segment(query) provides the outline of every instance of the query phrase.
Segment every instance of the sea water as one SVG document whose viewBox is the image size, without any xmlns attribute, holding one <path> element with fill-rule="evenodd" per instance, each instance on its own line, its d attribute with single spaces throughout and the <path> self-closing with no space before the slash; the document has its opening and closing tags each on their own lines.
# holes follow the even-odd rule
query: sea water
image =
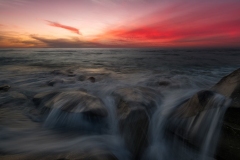
<svg viewBox="0 0 240 160">
<path fill-rule="evenodd" d="M 198 118 L 194 117 L 186 122 L 182 122 L 171 120 L 174 125 L 188 124 L 186 132 L 192 136 L 194 140 L 201 139 L 202 143 L 198 150 L 193 149 L 174 136 L 166 139 L 165 134 L 165 130 L 167 123 L 167 118 L 171 111 L 182 101 L 201 90 L 210 88 L 224 76 L 239 68 L 240 51 L 223 49 L 222 50 L 172 49 L 64 49 L 50 49 L 40 48 L 38 49 L 0 49 L 0 85 L 7 84 L 11 86 L 9 92 L 0 92 L 0 153 L 4 155 L 24 153 L 38 153 L 42 152 L 52 153 L 75 152 L 82 152 L 90 150 L 94 148 L 102 148 L 111 152 L 117 159 L 124 160 L 131 159 L 132 155 L 127 148 L 119 132 L 117 115 L 116 114 L 116 104 L 111 94 L 117 89 L 124 87 L 144 87 L 152 89 L 160 93 L 163 97 L 151 119 L 148 131 L 149 133 L 149 144 L 142 155 L 141 159 L 163 160 L 176 160 L 197 159 L 201 160 L 209 158 L 213 158 L 217 139 L 220 131 L 219 126 L 229 102 L 222 102 L 226 98 L 220 95 L 213 98 L 214 105 L 223 107 L 217 107 L 208 111 L 204 111 Z M 75 131 L 69 128 L 62 130 L 54 129 L 55 124 L 61 123 L 68 126 L 77 127 L 82 117 L 59 113 L 59 111 L 53 109 L 46 117 L 42 117 L 30 111 L 35 107 L 32 101 L 33 96 L 38 93 L 50 91 L 75 91 L 82 90 L 101 99 L 108 110 L 109 115 L 107 121 L 109 126 L 107 131 L 95 134 Z M 27 104 L 10 101 L 7 93 L 12 91 L 24 94 L 28 100 Z M 86 79 L 89 77 L 94 77 L 96 81 L 94 83 Z M 81 77 L 87 77 L 84 81 Z M 90 124 L 84 124 L 91 128 Z M 159 98 L 154 101 L 158 102 Z"/>
</svg>

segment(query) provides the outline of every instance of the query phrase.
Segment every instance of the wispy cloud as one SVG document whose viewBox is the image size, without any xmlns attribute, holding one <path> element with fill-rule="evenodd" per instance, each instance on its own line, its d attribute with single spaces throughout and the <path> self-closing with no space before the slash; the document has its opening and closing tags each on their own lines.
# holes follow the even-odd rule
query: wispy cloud
<svg viewBox="0 0 240 160">
<path fill-rule="evenodd" d="M 78 29 L 74 27 L 61 24 L 56 22 L 45 20 L 49 26 L 57 27 L 60 28 L 65 29 L 77 34 L 82 35 L 79 30 L 80 29 Z"/>
<path fill-rule="evenodd" d="M 0 6 L 4 7 L 8 7 L 19 6 L 24 5 L 32 1 L 30 0 L 0 0 Z"/>
</svg>

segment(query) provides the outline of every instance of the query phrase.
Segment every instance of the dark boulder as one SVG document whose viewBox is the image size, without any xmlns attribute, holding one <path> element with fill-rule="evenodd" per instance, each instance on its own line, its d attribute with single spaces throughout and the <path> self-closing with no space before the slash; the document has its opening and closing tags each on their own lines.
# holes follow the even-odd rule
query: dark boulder
<svg viewBox="0 0 240 160">
<path fill-rule="evenodd" d="M 11 104 L 20 105 L 25 104 L 23 103 L 28 102 L 28 98 L 23 94 L 19 92 L 13 91 L 9 91 L 11 92 L 8 92 L 0 94 L 0 96 L 1 100 L 0 105 L 6 104 L 10 104 L 11 102 Z"/>
<path fill-rule="evenodd" d="M 216 85 L 212 87 L 212 91 L 213 90 L 227 97 L 229 97 L 233 100 L 232 101 L 231 107 L 236 107 L 240 108 L 240 68 L 230 74 L 222 78 Z"/>
<path fill-rule="evenodd" d="M 63 111 L 73 113 L 83 113 L 90 114 L 102 117 L 107 117 L 108 115 L 107 109 L 105 107 L 103 103 L 99 98 L 89 94 L 85 92 L 79 91 L 70 91 L 68 92 L 63 92 L 59 94 L 50 101 L 47 104 L 48 107 L 57 108 Z"/>
<path fill-rule="evenodd" d="M 61 84 L 65 82 L 64 81 L 63 79 L 54 79 L 47 82 L 48 87 L 49 86 L 53 86 L 57 84 Z"/>
<path fill-rule="evenodd" d="M 239 108 L 228 108 L 228 109 L 225 114 L 224 121 L 221 131 L 221 134 L 219 140 L 216 156 L 218 160 L 230 160 L 228 159 L 235 160 L 239 160 L 240 158 L 240 119 L 239 121 L 240 112 Z"/>
<path fill-rule="evenodd" d="M 93 83 L 97 80 L 93 77 L 89 77 L 88 80 Z"/>
<path fill-rule="evenodd" d="M 222 132 L 220 136 L 218 147 L 216 154 L 216 157 L 220 160 L 229 160 L 227 159 L 235 160 L 239 160 L 240 158 L 240 68 L 226 76 L 221 79 L 216 85 L 212 87 L 212 91 L 213 90 L 228 97 L 232 99 L 232 102 L 230 106 L 227 110 L 224 117 L 224 122 L 222 128 Z"/>
<path fill-rule="evenodd" d="M 203 90 L 201 91 L 200 91 L 195 94 L 189 99 L 184 102 L 178 106 L 176 110 L 173 112 L 173 116 L 184 118 L 195 116 L 201 112 L 205 110 L 210 109 L 210 107 L 218 107 L 210 103 L 215 103 L 212 101 L 216 93 L 215 93 L 212 91 L 207 90 Z"/>
<path fill-rule="evenodd" d="M 168 139 L 170 143 L 174 143 L 177 137 L 179 143 L 183 143 L 185 145 L 200 151 L 203 150 L 203 147 L 211 147 L 206 149 L 209 154 L 214 154 L 218 139 L 220 130 L 224 114 L 227 108 L 230 104 L 231 100 L 224 96 L 215 92 L 207 90 L 203 90 L 196 93 L 191 98 L 184 101 L 175 107 L 169 115 L 166 121 L 166 139 Z M 207 137 L 212 137 L 208 139 Z M 207 146 L 203 146 L 207 144 Z"/>
<path fill-rule="evenodd" d="M 0 91 L 5 91 L 5 92 L 9 90 L 11 87 L 10 85 L 4 85 L 0 86 Z"/>
<path fill-rule="evenodd" d="M 42 92 L 35 95 L 32 100 L 38 108 L 38 106 L 44 107 L 48 107 L 46 105 L 48 101 L 51 101 L 56 95 L 60 93 L 59 91 L 50 91 L 48 92 Z"/>
<path fill-rule="evenodd" d="M 133 155 L 133 159 L 139 159 L 144 151 L 148 144 L 148 130 L 150 121 L 152 114 L 157 108 L 157 101 L 162 98 L 162 95 L 152 89 L 141 87 L 137 87 L 135 88 L 122 88 L 117 90 L 113 93 L 117 106 L 117 115 L 119 119 L 119 129 L 127 147 Z"/>
<path fill-rule="evenodd" d="M 36 105 L 41 106 L 40 109 L 50 114 L 46 117 L 45 126 L 54 128 L 56 127 L 74 129 L 85 131 L 89 131 L 93 132 L 98 131 L 102 132 L 102 131 L 107 129 L 107 121 L 106 119 L 108 115 L 108 111 L 103 103 L 99 98 L 82 91 L 69 91 L 61 92 L 55 91 L 57 92 L 47 92 L 38 94 L 34 96 L 33 100 Z"/>
<path fill-rule="evenodd" d="M 87 78 L 83 75 L 80 75 L 78 78 L 79 81 L 83 81 Z"/>
</svg>

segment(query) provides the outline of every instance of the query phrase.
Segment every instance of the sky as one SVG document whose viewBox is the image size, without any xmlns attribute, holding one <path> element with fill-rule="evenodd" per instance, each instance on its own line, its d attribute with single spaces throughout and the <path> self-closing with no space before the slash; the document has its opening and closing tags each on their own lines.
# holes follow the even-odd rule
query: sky
<svg viewBox="0 0 240 160">
<path fill-rule="evenodd" d="M 208 47 L 220 48 L 224 47 L 231 48 L 240 47 L 240 0 L 0 0 L 0 48 L 24 47 L 39 48 L 43 47 L 56 48 L 76 48 L 80 47 L 87 48 L 91 47 L 96 48 L 106 47 L 121 48 L 151 47 L 166 48 L 184 48 L 191 47 L 195 48 Z"/>
</svg>

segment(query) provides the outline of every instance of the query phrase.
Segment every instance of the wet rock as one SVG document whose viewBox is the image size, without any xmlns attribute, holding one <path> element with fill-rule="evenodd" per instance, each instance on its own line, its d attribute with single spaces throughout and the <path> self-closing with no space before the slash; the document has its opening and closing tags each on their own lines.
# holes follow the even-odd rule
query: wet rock
<svg viewBox="0 0 240 160">
<path fill-rule="evenodd" d="M 118 109 L 122 107 L 121 106 L 120 104 L 124 102 L 130 104 L 136 104 L 144 107 L 149 114 L 151 114 L 151 111 L 156 108 L 156 104 L 158 100 L 162 101 L 161 100 L 163 96 L 158 92 L 152 89 L 144 87 L 137 87 L 133 88 L 121 88 L 115 91 L 114 91 L 113 95 L 115 98 L 115 100 L 118 105 Z M 127 105 L 130 107 L 131 109 L 131 105 Z"/>
<path fill-rule="evenodd" d="M 50 101 L 47 104 L 47 106 L 61 109 L 62 111 L 78 113 L 82 113 L 95 115 L 103 117 L 106 117 L 108 114 L 107 110 L 104 105 L 102 101 L 97 97 L 91 95 L 85 92 L 79 91 L 70 91 L 68 92 L 63 92 L 59 94 Z M 57 102 L 61 102 L 61 104 L 59 103 Z"/>
<path fill-rule="evenodd" d="M 201 112 L 205 110 L 209 109 L 212 107 L 214 107 L 213 103 L 214 103 L 213 99 L 216 94 L 215 92 L 207 90 L 203 90 L 198 92 L 189 99 L 183 102 L 179 105 L 175 111 L 174 110 L 173 116 L 184 118 L 195 116 Z M 216 105 L 215 107 L 217 107 Z"/>
<path fill-rule="evenodd" d="M 41 93 L 35 96 L 33 100 L 35 104 L 40 105 L 43 111 L 49 113 L 46 118 L 45 125 L 46 127 L 57 128 L 65 128 L 77 130 L 80 130 L 85 133 L 86 132 L 102 133 L 102 132 L 107 130 L 108 123 L 107 122 L 108 111 L 103 103 L 99 98 L 82 91 L 66 91 L 64 92 L 57 92 Z"/>
<path fill-rule="evenodd" d="M 27 100 L 28 99 L 24 94 L 14 91 L 9 93 L 12 98 L 20 100 Z"/>
<path fill-rule="evenodd" d="M 93 150 L 89 150 L 83 153 L 79 156 L 78 157 L 79 159 L 84 160 L 118 160 L 118 159 L 114 154 L 107 150 L 101 149 L 91 149 Z"/>
<path fill-rule="evenodd" d="M 11 87 L 10 85 L 4 85 L 0 86 L 0 91 L 5 91 L 5 92 L 9 90 Z"/>
<path fill-rule="evenodd" d="M 216 85 L 212 87 L 212 91 L 213 90 L 228 97 L 232 99 L 232 102 L 230 106 L 227 110 L 224 117 L 224 122 L 222 128 L 221 135 L 219 141 L 218 148 L 216 153 L 216 157 L 220 160 L 229 160 L 227 159 L 235 160 L 239 160 L 240 158 L 240 68 L 226 76 L 221 79 Z"/>
<path fill-rule="evenodd" d="M 90 149 L 84 152 L 77 153 L 73 152 L 67 153 L 58 153 L 60 154 L 54 153 L 27 153 L 13 154 L 11 155 L 7 154 L 2 156 L 0 155 L 1 160 L 118 160 L 118 159 L 114 154 L 109 151 L 102 149 L 97 149 L 93 148 L 95 149 Z"/>
<path fill-rule="evenodd" d="M 79 88 L 78 90 L 84 92 L 88 93 L 87 92 L 87 89 L 83 88 Z"/>
<path fill-rule="evenodd" d="M 162 81 L 158 82 L 158 85 L 163 86 L 169 86 L 170 84 L 170 82 L 168 81 Z"/>
<path fill-rule="evenodd" d="M 85 76 L 81 75 L 78 77 L 79 82 L 80 81 L 83 81 L 87 78 Z"/>
<path fill-rule="evenodd" d="M 14 91 L 10 91 L 12 92 L 3 93 L 5 94 L 0 94 L 0 98 L 2 99 L 0 103 L 0 105 L 11 103 L 12 104 L 22 104 L 28 101 L 28 99 L 24 94 Z"/>
<path fill-rule="evenodd" d="M 89 77 L 88 80 L 93 83 L 97 80 L 93 77 Z"/>
<path fill-rule="evenodd" d="M 57 95 L 61 92 L 58 91 L 48 91 L 50 92 L 45 92 L 39 93 L 34 96 L 32 100 L 37 107 L 39 106 L 44 107 L 48 107 L 50 106 L 46 106 L 46 103 L 51 100 Z"/>
<path fill-rule="evenodd" d="M 152 89 L 140 87 L 134 88 L 123 88 L 119 89 L 113 93 L 113 95 L 117 104 L 117 115 L 119 119 L 119 126 L 120 132 L 125 141 L 127 147 L 133 155 L 133 159 L 139 159 L 144 150 L 148 144 L 148 128 L 152 113 L 156 110 L 157 106 L 157 102 L 159 97 L 161 98 L 161 94 L 158 93 Z"/>
<path fill-rule="evenodd" d="M 201 151 L 207 136 L 212 137 L 208 141 L 213 147 L 206 150 L 211 154 L 213 154 L 215 150 L 214 149 L 217 143 L 219 135 L 220 127 L 219 125 L 221 125 L 225 111 L 230 104 L 231 100 L 224 96 L 215 92 L 208 90 L 202 90 L 193 95 L 191 98 L 184 101 L 178 105 L 172 111 L 169 115 L 166 122 L 166 139 L 168 139 L 169 143 L 173 143 L 177 138 L 182 145 L 190 146 L 190 148 L 194 148 Z M 209 132 L 212 128 L 214 132 Z"/>
<path fill-rule="evenodd" d="M 55 80 L 51 80 L 47 82 L 48 87 L 49 86 L 53 86 L 60 83 L 60 84 L 65 82 L 63 81 L 65 80 L 59 79 L 53 79 Z"/>
<path fill-rule="evenodd" d="M 216 154 L 217 159 L 220 160 L 230 160 L 228 159 L 235 160 L 239 160 L 240 158 L 240 119 L 239 121 L 240 110 L 237 108 L 228 108 L 228 109 L 225 114 L 224 121 L 221 131 L 221 135 L 220 136 Z"/>
<path fill-rule="evenodd" d="M 63 71 L 59 70 L 55 70 L 49 73 L 52 73 L 50 74 L 59 75 L 63 75 L 67 74 Z"/>
<path fill-rule="evenodd" d="M 69 69 L 65 71 L 57 70 L 52 71 L 51 74 L 57 75 L 61 75 L 70 77 L 74 77 L 77 75 L 73 73 L 75 72 L 74 71 L 70 69 Z"/>
<path fill-rule="evenodd" d="M 240 68 L 230 74 L 222 78 L 216 85 L 212 87 L 212 91 L 213 90 L 219 93 L 225 95 L 223 96 L 229 97 L 233 100 L 232 101 L 231 107 L 236 107 L 240 108 Z"/>
</svg>

